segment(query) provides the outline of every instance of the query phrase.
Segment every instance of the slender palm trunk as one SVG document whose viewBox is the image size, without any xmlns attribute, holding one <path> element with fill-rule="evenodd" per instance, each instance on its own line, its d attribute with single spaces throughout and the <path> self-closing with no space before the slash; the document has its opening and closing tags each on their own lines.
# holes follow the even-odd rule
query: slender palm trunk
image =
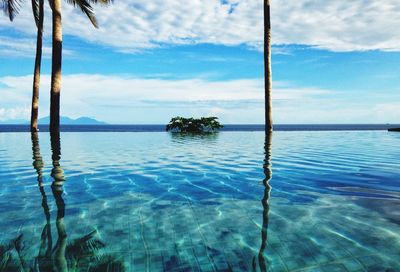
<svg viewBox="0 0 400 272">
<path fill-rule="evenodd" d="M 39 0 L 39 18 L 37 28 L 37 40 L 36 49 L 35 66 L 34 70 L 33 89 L 32 95 L 31 116 L 31 131 L 33 132 L 38 131 L 38 119 L 39 99 L 40 77 L 41 66 L 42 50 L 43 25 L 44 15 L 44 0 Z"/>
<path fill-rule="evenodd" d="M 66 257 L 67 235 L 64 222 L 65 210 L 65 203 L 62 197 L 63 191 L 63 185 L 65 181 L 64 171 L 60 165 L 61 154 L 60 135 L 60 131 L 50 132 L 50 137 L 52 153 L 52 160 L 53 168 L 51 174 L 54 180 L 51 186 L 54 198 L 56 199 L 57 213 L 56 226 L 58 235 L 58 239 L 55 247 L 53 251 L 54 257 L 54 263 L 56 270 L 61 272 L 68 271 Z"/>
<path fill-rule="evenodd" d="M 58 236 L 57 242 L 53 252 L 54 254 L 54 264 L 57 271 L 64 272 L 68 272 L 68 266 L 66 256 L 67 239 L 67 235 L 65 226 L 64 222 L 65 210 L 65 203 L 62 197 L 63 191 L 62 186 L 58 186 L 53 183 L 52 188 L 53 195 L 56 201 L 57 211 L 56 225 Z"/>
<path fill-rule="evenodd" d="M 50 131 L 55 132 L 59 131 L 60 121 L 60 101 L 61 79 L 62 48 L 62 34 L 61 11 L 61 0 L 51 0 L 52 6 L 52 22 L 53 26 L 52 41 L 52 69 L 51 82 L 50 105 Z"/>
<path fill-rule="evenodd" d="M 272 78 L 271 55 L 271 34 L 270 11 L 270 0 L 264 0 L 264 66 L 265 88 L 265 132 L 269 132 L 273 130 L 272 112 L 272 101 L 271 97 L 272 87 Z"/>
<path fill-rule="evenodd" d="M 272 153 L 272 132 L 268 132 L 270 133 L 266 133 L 265 138 L 264 150 L 265 152 L 264 165 L 263 165 L 265 177 L 263 181 L 264 187 L 265 185 L 264 194 L 262 200 L 263 212 L 263 216 L 261 234 L 262 241 L 258 256 L 260 268 L 261 271 L 268 271 L 268 266 L 265 259 L 265 252 L 267 245 L 268 234 L 269 218 L 269 210 L 270 208 L 269 203 L 271 190 L 272 188 L 269 183 L 272 177 L 272 166 L 271 161 Z"/>
<path fill-rule="evenodd" d="M 35 262 L 38 262 L 39 271 L 49 271 L 48 265 L 51 257 L 52 245 L 52 237 L 50 223 L 50 212 L 47 200 L 47 196 L 45 191 L 43 182 L 42 178 L 43 172 L 43 160 L 40 152 L 39 137 L 38 133 L 36 131 L 32 131 L 31 134 L 32 145 L 33 157 L 33 166 L 37 173 L 37 177 L 38 185 L 42 198 L 42 205 L 43 209 L 46 219 L 46 223 L 42 231 L 41 240 L 38 256 L 36 258 Z"/>
<path fill-rule="evenodd" d="M 264 192 L 263 197 L 261 201 L 263 209 L 262 217 L 261 240 L 261 245 L 258 254 L 258 259 L 259 269 L 261 272 L 265 272 L 270 271 L 267 257 L 265 252 L 267 248 L 268 233 L 269 219 L 269 212 L 270 208 L 269 204 L 271 189 L 270 181 L 272 177 L 272 161 L 271 163 L 272 155 L 272 132 L 268 132 L 270 133 L 265 133 L 264 152 L 264 162 L 263 167 L 265 176 L 263 180 L 264 188 Z M 254 255 L 252 262 L 253 271 L 257 271 L 257 259 Z"/>
</svg>

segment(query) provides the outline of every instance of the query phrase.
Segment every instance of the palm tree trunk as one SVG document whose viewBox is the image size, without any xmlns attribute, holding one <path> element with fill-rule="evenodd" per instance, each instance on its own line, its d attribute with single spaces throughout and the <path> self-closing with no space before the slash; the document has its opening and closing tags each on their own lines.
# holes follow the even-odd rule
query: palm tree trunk
<svg viewBox="0 0 400 272">
<path fill-rule="evenodd" d="M 56 201 L 57 211 L 56 226 L 58 235 L 58 239 L 55 247 L 53 252 L 56 271 L 64 272 L 68 270 L 66 257 L 67 235 L 64 222 L 65 212 L 65 203 L 62 197 L 63 191 L 63 186 L 65 179 L 64 172 L 60 165 L 61 154 L 60 131 L 50 132 L 50 138 L 52 153 L 52 162 L 53 168 L 51 174 L 54 180 L 51 186 L 53 195 Z"/>
<path fill-rule="evenodd" d="M 270 11 L 270 0 L 264 0 L 264 66 L 265 88 L 265 132 L 269 132 L 273 130 L 272 112 L 272 101 L 271 97 L 272 89 L 272 79 L 271 56 L 271 34 Z"/>
<path fill-rule="evenodd" d="M 61 0 L 52 0 L 52 21 L 53 25 L 52 42 L 52 69 L 51 82 L 50 105 L 50 131 L 55 132 L 59 131 L 60 121 L 60 100 L 61 78 L 62 49 L 62 34 L 61 11 Z"/>
<path fill-rule="evenodd" d="M 44 9 L 44 0 L 39 0 L 39 18 L 37 28 L 37 40 L 36 49 L 35 66 L 34 70 L 33 89 L 32 95 L 31 116 L 31 131 L 33 132 L 38 131 L 38 119 L 39 99 L 40 77 L 41 64 L 42 52 L 42 43 L 43 31 Z"/>
<path fill-rule="evenodd" d="M 65 210 L 65 203 L 62 197 L 63 190 L 61 186 L 56 186 L 52 185 L 53 195 L 56 201 L 57 211 L 56 227 L 57 229 L 58 237 L 56 245 L 54 249 L 54 259 L 56 271 L 64 272 L 68 272 L 68 267 L 66 258 L 67 236 L 66 230 L 64 222 Z"/>
<path fill-rule="evenodd" d="M 271 162 L 272 154 L 272 132 L 268 132 L 270 133 L 266 133 L 265 137 L 264 152 L 265 152 L 264 165 L 263 165 L 265 177 L 263 181 L 264 187 L 265 185 L 264 194 L 262 200 L 263 212 L 263 216 L 261 234 L 261 241 L 262 239 L 261 246 L 259 252 L 259 263 L 261 271 L 269 271 L 265 259 L 264 252 L 267 246 L 268 233 L 269 219 L 269 210 L 270 208 L 269 204 L 271 189 L 270 181 L 272 177 L 272 166 Z"/>
</svg>

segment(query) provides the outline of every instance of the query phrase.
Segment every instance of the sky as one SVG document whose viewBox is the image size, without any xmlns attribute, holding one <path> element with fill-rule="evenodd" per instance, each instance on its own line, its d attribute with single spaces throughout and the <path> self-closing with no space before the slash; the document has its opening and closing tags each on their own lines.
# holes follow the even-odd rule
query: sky
<svg viewBox="0 0 400 272">
<path fill-rule="evenodd" d="M 115 0 L 111 6 L 96 5 L 94 9 L 100 27 L 96 30 L 82 12 L 63 1 L 63 72 L 61 96 L 61 115 L 73 118 L 87 116 L 113 124 L 165 124 L 174 116 L 218 116 L 224 124 L 259 124 L 264 122 L 263 37 L 263 0 L 154 0 L 150 1 L 132 0 Z M 345 1 L 299 0 L 283 1 L 271 0 L 273 91 L 273 119 L 276 124 L 371 123 L 400 123 L 400 4 L 398 0 L 359 0 Z M 36 38 L 36 30 L 29 1 L 24 1 L 13 23 L 0 13 L 0 122 L 21 119 L 29 120 Z M 45 25 L 39 117 L 48 116 L 51 66 L 51 11 L 45 0 Z"/>
</svg>

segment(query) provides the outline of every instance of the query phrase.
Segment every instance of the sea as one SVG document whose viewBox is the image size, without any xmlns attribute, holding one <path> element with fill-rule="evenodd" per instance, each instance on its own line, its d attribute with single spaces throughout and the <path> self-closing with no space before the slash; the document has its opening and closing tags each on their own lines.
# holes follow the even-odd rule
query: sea
<svg viewBox="0 0 400 272">
<path fill-rule="evenodd" d="M 400 124 L 278 124 L 274 126 L 274 131 L 349 131 L 372 130 L 386 130 L 393 128 L 400 127 Z M 165 125 L 157 124 L 124 125 L 111 124 L 109 125 L 61 125 L 60 130 L 63 132 L 160 132 L 165 131 Z M 260 124 L 227 124 L 220 131 L 264 131 L 264 125 Z M 29 125 L 4 125 L 0 124 L 0 132 L 29 132 Z M 47 125 L 39 125 L 39 130 L 42 132 L 48 132 L 49 129 Z"/>
</svg>

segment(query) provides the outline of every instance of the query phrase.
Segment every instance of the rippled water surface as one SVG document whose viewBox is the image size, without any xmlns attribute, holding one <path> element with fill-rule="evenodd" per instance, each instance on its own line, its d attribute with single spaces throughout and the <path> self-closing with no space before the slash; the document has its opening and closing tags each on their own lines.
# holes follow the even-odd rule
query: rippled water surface
<svg viewBox="0 0 400 272">
<path fill-rule="evenodd" d="M 217 135 L 201 136 L 176 136 L 165 133 L 63 133 L 50 139 L 49 133 L 0 133 L 0 270 L 13 271 L 22 267 L 27 271 L 34 267 L 38 271 L 384 271 L 400 271 L 400 134 L 377 131 L 315 132 L 275 132 L 272 137 L 267 137 L 261 132 L 222 132 Z"/>
</svg>

